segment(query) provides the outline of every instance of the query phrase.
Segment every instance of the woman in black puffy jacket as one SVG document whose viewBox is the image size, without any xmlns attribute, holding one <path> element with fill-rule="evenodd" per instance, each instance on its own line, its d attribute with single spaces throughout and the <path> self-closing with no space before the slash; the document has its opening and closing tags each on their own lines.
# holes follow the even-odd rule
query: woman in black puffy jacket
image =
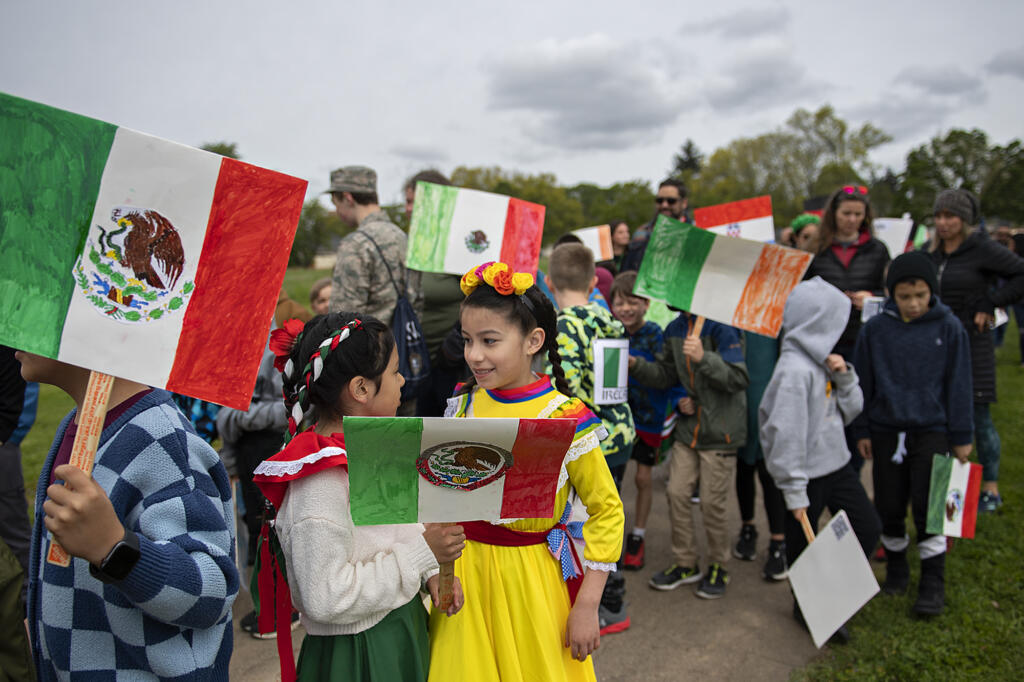
<svg viewBox="0 0 1024 682">
<path fill-rule="evenodd" d="M 937 264 L 940 296 L 967 329 L 971 350 L 975 439 L 979 462 L 983 468 L 982 494 L 979 500 L 979 512 L 993 512 L 1002 504 L 997 483 L 1001 443 L 990 414 L 990 404 L 996 400 L 996 376 L 992 326 L 995 308 L 1015 303 L 1024 298 L 1024 261 L 1008 249 L 990 239 L 984 229 L 973 229 L 980 219 L 980 204 L 974 195 L 963 189 L 946 189 L 936 197 L 934 208 L 936 235 L 930 248 L 931 255 Z M 997 277 L 1005 280 L 1005 285 L 998 289 L 994 288 Z"/>
<path fill-rule="evenodd" d="M 830 196 L 825 206 L 820 227 L 818 251 L 807 272 L 806 279 L 818 276 L 842 291 L 851 299 L 852 307 L 845 331 L 833 351 L 851 362 L 856 339 L 861 326 L 861 314 L 865 297 L 884 295 L 885 271 L 891 257 L 884 243 L 874 237 L 872 231 L 872 212 L 866 186 L 847 185 L 839 189 Z"/>
</svg>

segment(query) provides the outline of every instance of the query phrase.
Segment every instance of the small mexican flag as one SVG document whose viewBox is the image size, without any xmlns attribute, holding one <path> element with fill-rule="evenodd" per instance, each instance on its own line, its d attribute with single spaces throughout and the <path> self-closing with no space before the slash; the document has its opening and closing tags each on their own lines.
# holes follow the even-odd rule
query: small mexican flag
<svg viewBox="0 0 1024 682">
<path fill-rule="evenodd" d="M 698 227 L 720 234 L 763 242 L 774 243 L 775 237 L 771 199 L 768 195 L 754 198 L 695 209 L 694 214 L 694 222 Z"/>
<path fill-rule="evenodd" d="M 562 463 L 572 442 L 577 422 L 573 419 L 529 419 L 397 418 L 345 417 L 343 424 L 350 480 L 350 509 L 355 525 L 392 524 L 551 517 Z"/>
<path fill-rule="evenodd" d="M 974 537 L 982 470 L 981 465 L 974 463 L 962 463 L 954 457 L 936 454 L 933 459 L 927 517 L 926 530 L 930 533 L 969 539 Z"/>
<path fill-rule="evenodd" d="M 407 254 L 407 268 L 421 271 L 461 275 L 483 262 L 500 261 L 509 264 L 515 271 L 536 274 L 546 207 L 518 199 L 482 191 L 418 182 L 414 206 L 411 218 Z"/>
<path fill-rule="evenodd" d="M 613 251 L 610 225 L 605 225 L 583 228 L 573 230 L 572 234 L 576 235 L 582 241 L 583 245 L 588 247 L 594 254 L 595 262 L 605 261 L 613 258 Z"/>
<path fill-rule="evenodd" d="M 302 180 L 93 119 L 0 93 L 0 343 L 81 367 L 242 409 L 248 406 L 308 183 Z"/>
<path fill-rule="evenodd" d="M 759 334 L 776 337 L 781 329 L 783 308 L 788 295 L 801 280 L 812 258 L 812 254 L 781 246 L 720 235 L 659 215 L 638 274 L 635 290 L 638 294 L 660 300 L 680 309 L 729 325 Z"/>
</svg>

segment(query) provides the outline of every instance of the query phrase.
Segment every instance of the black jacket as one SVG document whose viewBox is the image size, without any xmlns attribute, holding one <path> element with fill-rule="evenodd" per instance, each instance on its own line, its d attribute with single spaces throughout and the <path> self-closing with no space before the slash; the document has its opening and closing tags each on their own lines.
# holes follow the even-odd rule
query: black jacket
<svg viewBox="0 0 1024 682">
<path fill-rule="evenodd" d="M 830 284 L 845 292 L 850 291 L 868 290 L 878 296 L 884 295 L 884 283 L 886 267 L 890 260 L 888 250 L 884 243 L 872 236 L 866 243 L 858 246 L 849 266 L 845 267 L 830 247 L 815 257 L 808 268 L 805 279 L 819 276 Z M 836 346 L 836 351 L 843 355 L 848 361 L 852 360 L 852 353 L 861 325 L 861 311 L 851 307 L 850 314 L 846 328 Z"/>
<path fill-rule="evenodd" d="M 974 315 L 979 312 L 993 314 L 994 309 L 1018 302 L 1024 295 L 1024 261 L 1006 248 L 988 238 L 987 234 L 980 230 L 971 234 L 952 255 L 944 253 L 940 247 L 930 254 L 937 264 L 940 296 L 967 329 L 971 350 L 974 402 L 988 403 L 996 401 L 995 366 L 993 336 L 989 329 L 979 333 L 974 323 Z M 1006 284 L 1000 289 L 994 288 L 997 278 L 1003 278 Z"/>
</svg>

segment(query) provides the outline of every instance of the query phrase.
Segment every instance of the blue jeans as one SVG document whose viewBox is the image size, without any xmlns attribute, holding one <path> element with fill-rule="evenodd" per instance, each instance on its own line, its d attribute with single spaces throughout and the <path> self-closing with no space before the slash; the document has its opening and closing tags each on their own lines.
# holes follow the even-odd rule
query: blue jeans
<svg viewBox="0 0 1024 682">
<path fill-rule="evenodd" d="M 983 481 L 997 481 L 1001 446 L 1000 438 L 992 421 L 989 403 L 974 403 L 974 419 L 975 439 L 979 461 L 983 468 Z"/>
</svg>

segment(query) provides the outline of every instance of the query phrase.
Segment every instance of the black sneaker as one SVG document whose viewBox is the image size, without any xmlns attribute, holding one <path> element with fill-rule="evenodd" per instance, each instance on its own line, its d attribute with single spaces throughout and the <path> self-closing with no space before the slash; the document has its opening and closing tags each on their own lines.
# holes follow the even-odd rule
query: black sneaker
<svg viewBox="0 0 1024 682">
<path fill-rule="evenodd" d="M 250 634 L 253 638 L 262 640 L 271 639 L 275 639 L 277 635 L 276 631 L 271 631 L 267 633 L 260 633 L 258 629 L 258 618 L 255 611 L 251 611 L 240 619 L 239 625 L 242 630 Z M 299 616 L 298 612 L 293 610 L 291 616 L 291 630 L 296 629 L 299 625 Z"/>
<path fill-rule="evenodd" d="M 704 578 L 700 586 L 696 592 L 696 596 L 706 599 L 715 599 L 720 598 L 725 595 L 726 586 L 729 581 L 729 576 L 726 570 L 720 564 L 714 563 L 709 568 L 708 574 Z"/>
<path fill-rule="evenodd" d="M 747 561 L 753 561 L 756 557 L 757 531 L 754 525 L 750 524 L 742 524 L 741 531 L 738 540 L 733 549 L 733 554 L 736 558 Z"/>
<path fill-rule="evenodd" d="M 666 570 L 655 574 L 650 580 L 649 584 L 652 588 L 665 591 L 673 590 L 684 584 L 690 584 L 701 580 L 703 576 L 698 567 L 682 567 L 674 564 Z"/>
<path fill-rule="evenodd" d="M 784 541 L 772 540 L 769 545 L 768 556 L 762 572 L 762 577 L 766 580 L 782 581 L 788 577 L 788 567 L 786 557 L 786 546 Z"/>
</svg>

